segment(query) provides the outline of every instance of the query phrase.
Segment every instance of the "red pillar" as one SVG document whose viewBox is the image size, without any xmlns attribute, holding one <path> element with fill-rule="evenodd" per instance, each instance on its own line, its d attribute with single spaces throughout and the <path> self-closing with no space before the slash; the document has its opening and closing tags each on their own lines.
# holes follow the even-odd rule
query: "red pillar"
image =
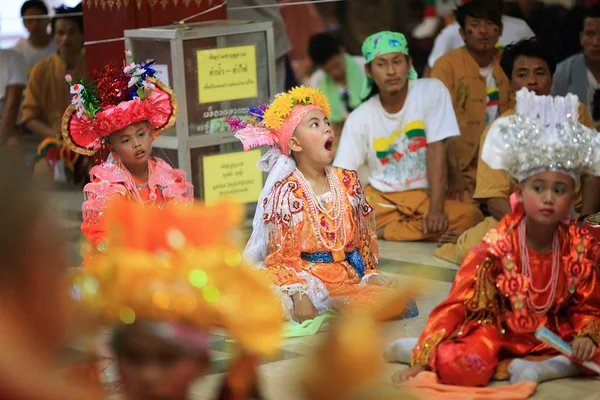
<svg viewBox="0 0 600 400">
<path fill-rule="evenodd" d="M 83 0 L 84 37 L 86 42 L 98 41 L 122 38 L 124 34 L 124 30 L 166 25 L 223 4 L 223 0 Z M 118 40 L 110 42 L 86 45 L 86 60 L 88 71 L 102 68 L 108 63 L 113 62 L 119 64 L 123 62 L 124 56 L 124 40 Z M 226 5 L 186 22 L 197 22 L 227 18 Z"/>
</svg>

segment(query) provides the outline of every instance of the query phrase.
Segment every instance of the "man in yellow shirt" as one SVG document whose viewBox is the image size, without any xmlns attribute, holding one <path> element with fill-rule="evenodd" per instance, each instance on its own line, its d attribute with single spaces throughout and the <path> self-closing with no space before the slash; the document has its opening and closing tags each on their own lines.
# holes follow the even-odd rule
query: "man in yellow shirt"
<svg viewBox="0 0 600 400">
<path fill-rule="evenodd" d="M 510 107 L 510 83 L 500 66 L 500 59 L 502 52 L 496 45 L 502 32 L 502 15 L 497 3 L 486 0 L 472 0 L 457 9 L 456 16 L 465 45 L 442 56 L 434 65 L 431 76 L 442 81 L 448 89 L 451 95 L 456 116 L 460 130 L 460 135 L 448 142 L 449 184 L 449 197 L 460 199 L 471 197 L 475 186 L 479 143 L 481 135 L 487 126 Z"/>
<path fill-rule="evenodd" d="M 495 227 L 499 220 L 511 212 L 509 197 L 513 190 L 513 185 L 505 171 L 493 169 L 480 159 L 479 161 L 474 199 L 486 206 L 491 216 L 479 224 L 463 233 L 458 239 L 456 244 L 445 244 L 433 252 L 437 257 L 460 264 L 470 249 L 478 244 L 489 230 Z M 510 77 L 511 87 L 515 92 L 525 87 L 539 95 L 549 95 L 552 85 L 552 80 L 556 65 L 552 50 L 534 37 L 507 46 L 501 58 L 501 65 L 506 75 Z M 598 178 L 582 177 L 582 183 L 577 192 L 576 211 L 583 215 L 587 215 L 596 212 L 600 201 L 600 191 L 594 189 L 598 187 Z M 578 121 L 587 126 L 594 129 L 594 123 L 586 107 L 580 103 Z M 481 137 L 480 152 L 487 135 L 487 128 Z M 515 109 L 511 108 L 501 116 L 507 116 L 515 113 Z"/>
</svg>

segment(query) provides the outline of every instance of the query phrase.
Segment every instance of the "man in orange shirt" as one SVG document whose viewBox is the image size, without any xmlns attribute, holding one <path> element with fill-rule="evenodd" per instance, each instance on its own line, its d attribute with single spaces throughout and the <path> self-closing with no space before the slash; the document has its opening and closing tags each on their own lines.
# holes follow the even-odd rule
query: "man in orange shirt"
<svg viewBox="0 0 600 400">
<path fill-rule="evenodd" d="M 470 198 L 474 191 L 477 166 L 477 157 L 480 137 L 487 126 L 510 107 L 510 92 L 509 81 L 499 65 L 502 52 L 496 45 L 502 32 L 502 15 L 496 3 L 485 0 L 472 0 L 457 9 L 456 17 L 465 46 L 447 53 L 437 61 L 433 68 L 431 76 L 442 81 L 450 92 L 461 134 L 448 143 L 449 182 L 449 197 L 459 199 Z M 441 240 L 456 240 L 459 232 L 454 232 L 454 236 L 450 233 Z"/>
<path fill-rule="evenodd" d="M 478 165 L 476 186 L 474 196 L 475 200 L 486 206 L 491 215 L 479 224 L 460 235 L 456 244 L 445 244 L 434 252 L 435 256 L 457 264 L 461 263 L 468 252 L 481 241 L 486 233 L 497 225 L 498 221 L 511 212 L 511 207 L 509 198 L 514 188 L 505 171 L 493 169 L 480 159 Z M 501 65 L 506 75 L 510 76 L 512 88 L 515 92 L 525 87 L 539 95 L 550 95 L 556 64 L 552 50 L 536 38 L 530 38 L 506 47 L 501 59 Z M 596 212 L 600 201 L 600 191 L 594 189 L 598 186 L 598 177 L 582 177 L 583 184 L 577 188 L 577 197 L 574 208 L 583 216 Z M 594 124 L 589 112 L 584 105 L 580 102 L 578 119 L 581 124 L 594 129 Z M 487 136 L 488 128 L 481 137 L 480 151 Z M 515 109 L 511 108 L 501 116 L 507 116 L 515 113 Z"/>
</svg>

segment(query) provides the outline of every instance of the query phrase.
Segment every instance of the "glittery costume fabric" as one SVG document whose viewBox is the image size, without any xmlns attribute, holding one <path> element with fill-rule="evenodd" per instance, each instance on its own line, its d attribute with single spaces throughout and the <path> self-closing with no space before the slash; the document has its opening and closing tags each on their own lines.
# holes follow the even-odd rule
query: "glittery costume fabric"
<svg viewBox="0 0 600 400">
<path fill-rule="evenodd" d="M 546 327 L 564 340 L 570 341 L 576 336 L 589 336 L 597 345 L 600 340 L 600 289 L 596 267 L 600 253 L 600 247 L 590 234 L 574 222 L 559 227 L 560 257 L 556 295 L 547 314 L 537 314 L 527 300 L 527 296 L 536 304 L 544 304 L 550 295 L 550 290 L 540 293 L 531 292 L 529 277 L 523 274 L 517 228 L 525 214 L 517 212 L 505 217 L 466 258 L 458 272 L 448 297 L 432 311 L 422 334 L 412 354 L 411 364 L 427 366 L 436 373 L 441 383 L 465 386 L 486 386 L 493 375 L 499 360 L 533 355 L 556 354 L 555 350 L 535 340 L 534 333 L 538 327 Z M 533 286 L 544 287 L 549 280 L 552 263 L 552 253 L 540 254 L 528 248 Z M 600 362 L 600 353 L 596 352 L 595 362 Z"/>
<path fill-rule="evenodd" d="M 126 184 L 128 176 L 132 176 L 117 162 L 106 162 L 91 169 L 90 174 L 91 182 L 84 187 L 84 194 L 85 200 L 82 206 L 84 220 L 81 227 L 83 234 L 95 250 L 104 250 L 106 244 L 108 227 L 103 223 L 103 213 L 109 201 L 116 196 L 124 196 L 131 201 L 135 201 L 133 196 Z M 182 203 L 186 204 L 193 202 L 193 185 L 186 180 L 186 174 L 182 170 L 174 169 L 159 157 L 154 160 L 149 159 L 152 172 L 149 176 L 148 182 L 141 182 L 134 180 L 136 187 L 143 201 L 152 206 L 164 207 L 168 204 Z"/>
</svg>

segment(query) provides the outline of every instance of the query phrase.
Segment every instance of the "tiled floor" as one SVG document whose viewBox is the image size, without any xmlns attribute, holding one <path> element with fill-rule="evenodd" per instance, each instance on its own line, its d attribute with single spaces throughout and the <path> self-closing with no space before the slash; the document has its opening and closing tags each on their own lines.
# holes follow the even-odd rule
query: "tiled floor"
<svg viewBox="0 0 600 400">
<path fill-rule="evenodd" d="M 380 245 L 380 267 L 387 274 L 394 277 L 404 284 L 418 288 L 416 299 L 420 313 L 419 317 L 407 320 L 398 320 L 385 324 L 380 331 L 384 344 L 399 338 L 408 337 L 418 337 L 425 325 L 427 317 L 433 308 L 447 296 L 458 266 L 435 258 L 431 255 L 436 244 L 430 243 L 394 243 L 382 241 Z M 327 333 L 319 333 L 314 336 L 287 340 L 283 346 L 281 356 L 273 361 L 264 363 L 260 368 L 261 385 L 266 399 L 281 400 L 303 400 L 297 379 L 307 355 L 311 354 Z M 571 398 L 582 400 L 600 399 L 600 379 L 566 379 L 540 384 L 533 398 L 549 400 Z M 68 237 L 72 244 L 74 266 L 78 264 L 80 259 L 78 249 L 79 238 L 78 233 L 81 217 L 80 210 L 82 197 L 80 192 L 70 191 L 59 191 L 53 195 L 57 206 L 61 209 Z M 222 373 L 226 367 L 229 356 L 228 344 L 223 336 L 215 335 L 212 346 L 215 363 L 212 373 L 195 384 L 192 390 L 192 399 L 213 399 L 217 388 L 223 377 Z M 382 381 L 388 381 L 394 372 L 405 367 L 397 364 L 387 364 L 382 377 Z M 116 399 L 122 398 L 117 394 L 109 398 Z M 493 383 L 493 385 L 501 385 L 504 383 Z"/>
</svg>

